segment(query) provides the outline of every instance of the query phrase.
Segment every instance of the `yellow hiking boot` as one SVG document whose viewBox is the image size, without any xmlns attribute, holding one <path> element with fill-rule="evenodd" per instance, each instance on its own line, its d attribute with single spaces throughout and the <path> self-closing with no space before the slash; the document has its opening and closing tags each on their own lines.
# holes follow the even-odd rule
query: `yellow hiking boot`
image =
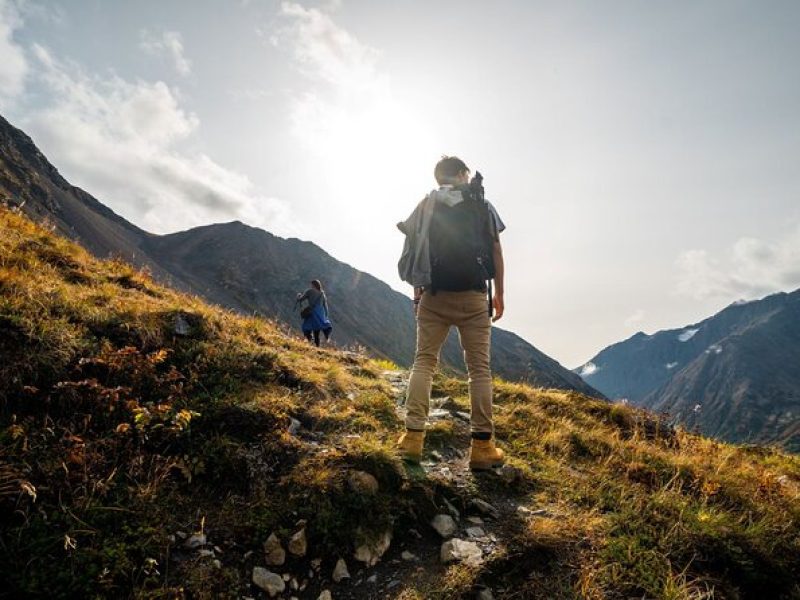
<svg viewBox="0 0 800 600">
<path fill-rule="evenodd" d="M 502 466 L 504 462 L 504 452 L 495 446 L 493 439 L 484 440 L 472 439 L 469 465 L 471 470 L 488 470 L 497 467 Z"/>
<path fill-rule="evenodd" d="M 419 463 L 422 458 L 422 453 L 425 435 L 425 431 L 414 431 L 408 430 L 402 434 L 398 441 L 397 446 L 403 459 L 410 462 Z"/>
</svg>

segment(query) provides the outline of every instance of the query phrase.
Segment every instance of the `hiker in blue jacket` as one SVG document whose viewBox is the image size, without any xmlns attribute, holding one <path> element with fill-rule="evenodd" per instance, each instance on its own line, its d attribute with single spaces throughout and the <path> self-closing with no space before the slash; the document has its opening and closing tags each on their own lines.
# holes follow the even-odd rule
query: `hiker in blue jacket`
<svg viewBox="0 0 800 600">
<path fill-rule="evenodd" d="M 320 331 L 324 334 L 326 342 L 328 342 L 332 331 L 332 325 L 329 317 L 327 299 L 325 293 L 322 288 L 320 281 L 315 279 L 311 281 L 311 287 L 302 293 L 298 293 L 296 299 L 296 304 L 300 304 L 305 301 L 306 305 L 301 311 L 301 316 L 303 320 L 301 327 L 304 335 L 309 342 L 313 340 L 316 346 L 320 347 Z"/>
</svg>

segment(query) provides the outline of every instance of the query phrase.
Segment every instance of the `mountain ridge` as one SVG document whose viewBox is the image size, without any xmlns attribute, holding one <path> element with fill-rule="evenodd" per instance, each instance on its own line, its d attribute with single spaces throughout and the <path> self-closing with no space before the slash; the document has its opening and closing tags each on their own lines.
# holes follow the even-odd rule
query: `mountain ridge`
<svg viewBox="0 0 800 600">
<path fill-rule="evenodd" d="M 156 235 L 137 227 L 79 188 L 70 185 L 38 149 L 32 139 L 0 116 L 0 192 L 34 218 L 52 222 L 61 232 L 85 245 L 96 257 L 117 256 L 149 271 L 159 280 L 183 291 L 195 293 L 230 309 L 275 317 L 292 326 L 299 321 L 293 305 L 295 294 L 308 286 L 311 279 L 323 279 L 331 303 L 337 344 L 367 346 L 374 354 L 406 366 L 413 360 L 415 329 L 411 300 L 375 277 L 341 262 L 311 241 L 281 237 L 239 221 L 206 225 L 164 235 Z M 565 368 L 514 333 L 493 327 L 492 371 L 508 379 L 522 380 L 546 387 L 573 389 L 599 397 L 603 395 Z M 466 369 L 455 332 L 451 333 L 442 350 L 442 365 L 461 373 Z M 258 253 L 268 252 L 269 262 Z M 392 323 L 387 335 L 385 324 Z"/>
<path fill-rule="evenodd" d="M 650 335 L 639 333 L 604 349 L 577 370 L 585 380 L 613 399 L 625 399 L 638 406 L 670 413 L 677 422 L 710 435 L 737 442 L 779 443 L 795 451 L 800 451 L 800 369 L 792 365 L 800 365 L 800 289 L 790 292 L 778 292 L 753 301 L 732 303 L 708 318 L 681 328 L 663 330 Z"/>
</svg>

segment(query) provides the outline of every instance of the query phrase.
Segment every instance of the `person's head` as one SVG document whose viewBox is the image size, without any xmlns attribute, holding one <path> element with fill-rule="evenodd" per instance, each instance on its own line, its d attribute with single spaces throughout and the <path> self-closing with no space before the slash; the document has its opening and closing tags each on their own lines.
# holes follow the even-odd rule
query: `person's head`
<svg viewBox="0 0 800 600">
<path fill-rule="evenodd" d="M 469 183 L 469 178 L 470 170 L 462 160 L 454 156 L 443 156 L 436 165 L 434 172 L 435 179 L 439 185 L 459 185 Z"/>
<path fill-rule="evenodd" d="M 322 291 L 322 289 L 321 282 L 318 280 L 316 279 L 311 281 L 311 284 L 316 290 L 321 291 Z"/>
</svg>

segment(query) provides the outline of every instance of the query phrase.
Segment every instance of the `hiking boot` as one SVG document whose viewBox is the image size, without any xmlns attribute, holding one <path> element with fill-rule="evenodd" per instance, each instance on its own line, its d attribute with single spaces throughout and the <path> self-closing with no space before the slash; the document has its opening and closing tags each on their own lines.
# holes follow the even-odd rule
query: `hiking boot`
<svg viewBox="0 0 800 600">
<path fill-rule="evenodd" d="M 495 446 L 493 439 L 484 440 L 472 439 L 469 465 L 471 470 L 488 470 L 497 467 L 502 466 L 504 462 L 504 452 Z"/>
<path fill-rule="evenodd" d="M 414 431 L 408 430 L 399 437 L 397 445 L 403 460 L 414 463 L 419 463 L 422 458 L 422 453 L 425 435 L 425 431 Z"/>
</svg>

